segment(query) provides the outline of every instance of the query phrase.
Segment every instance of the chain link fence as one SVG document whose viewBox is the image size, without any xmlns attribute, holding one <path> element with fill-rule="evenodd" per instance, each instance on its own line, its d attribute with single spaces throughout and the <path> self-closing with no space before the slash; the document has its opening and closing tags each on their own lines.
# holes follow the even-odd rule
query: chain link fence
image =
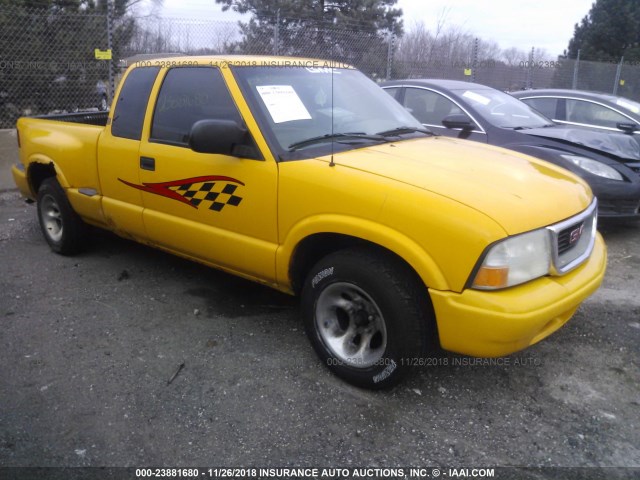
<svg viewBox="0 0 640 480">
<path fill-rule="evenodd" d="M 458 80 L 480 83 L 505 91 L 547 88 L 574 89 L 596 91 L 614 94 L 636 100 L 640 100 L 640 65 L 625 63 L 617 63 L 594 62 L 562 58 L 557 60 L 537 59 L 531 55 L 529 59 L 512 64 L 492 59 L 482 60 L 474 59 L 470 52 L 468 61 L 452 61 L 446 58 L 440 58 L 430 61 L 404 61 L 394 60 L 393 78 L 434 78 Z"/>
<path fill-rule="evenodd" d="M 390 36 L 381 37 L 376 31 L 367 31 L 354 25 L 354 29 L 336 28 L 329 22 L 300 22 L 296 19 L 263 18 L 249 29 L 245 28 L 237 22 L 233 22 L 172 18 L 137 18 L 131 40 L 123 49 L 121 65 L 125 65 L 127 60 L 141 54 L 172 53 L 181 53 L 189 55 L 226 54 L 275 55 L 329 59 L 337 62 L 352 64 L 374 78 L 387 78 L 388 60 L 392 58 L 392 48 L 395 40 Z"/>
<path fill-rule="evenodd" d="M 590 62 L 568 59 L 550 60 L 537 57 L 534 48 L 526 61 L 508 61 L 484 57 L 477 50 L 478 41 L 454 53 L 408 55 L 395 35 L 383 35 L 356 24 L 338 27 L 331 22 L 278 18 L 251 20 L 248 27 L 237 22 L 214 21 L 206 19 L 174 19 L 151 17 L 136 18 L 108 11 L 71 13 L 50 8 L 46 10 L 4 5 L 0 7 L 0 128 L 13 128 L 18 116 L 79 111 L 94 111 L 108 108 L 115 85 L 124 68 L 133 61 L 155 55 L 260 54 L 314 57 L 352 64 L 375 80 L 410 78 L 443 78 L 477 82 L 507 91 L 535 88 L 574 88 L 607 92 L 640 100 L 640 64 Z M 109 49 L 113 52 L 110 59 L 100 59 Z"/>
<path fill-rule="evenodd" d="M 89 13 L 72 14 L 51 10 L 29 9 L 8 5 L 0 6 L 0 128 L 12 127 L 19 116 L 64 111 L 68 112 L 90 107 L 105 109 L 109 98 L 109 74 L 110 62 L 96 60 L 94 49 L 107 50 L 109 40 L 107 16 Z"/>
</svg>

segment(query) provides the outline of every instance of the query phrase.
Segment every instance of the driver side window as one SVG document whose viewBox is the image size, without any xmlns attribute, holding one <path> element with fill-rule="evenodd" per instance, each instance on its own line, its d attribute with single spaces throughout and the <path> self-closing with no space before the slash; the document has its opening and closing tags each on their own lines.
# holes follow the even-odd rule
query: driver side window
<svg viewBox="0 0 640 480">
<path fill-rule="evenodd" d="M 156 103 L 151 131 L 150 141 L 155 142 L 187 147 L 191 128 L 196 121 L 207 119 L 214 119 L 233 120 L 240 123 L 241 117 L 218 69 L 207 67 L 177 67 L 169 70 L 164 79 Z"/>
<path fill-rule="evenodd" d="M 567 99 L 567 120 L 571 122 L 580 123 L 604 127 L 616 128 L 617 123 L 629 122 L 629 119 L 624 116 L 605 106 L 579 100 Z"/>
<path fill-rule="evenodd" d="M 553 120 L 559 118 L 556 113 L 557 109 L 557 104 L 558 100 L 556 98 L 542 97 L 537 98 L 533 98 L 523 99 L 522 101 L 534 109 L 538 111 L 548 118 Z"/>
<path fill-rule="evenodd" d="M 423 124 L 442 127 L 442 120 L 449 115 L 463 113 L 459 107 L 449 99 L 438 93 L 428 90 L 407 87 L 405 92 L 404 103 L 405 108 L 417 119 Z"/>
</svg>

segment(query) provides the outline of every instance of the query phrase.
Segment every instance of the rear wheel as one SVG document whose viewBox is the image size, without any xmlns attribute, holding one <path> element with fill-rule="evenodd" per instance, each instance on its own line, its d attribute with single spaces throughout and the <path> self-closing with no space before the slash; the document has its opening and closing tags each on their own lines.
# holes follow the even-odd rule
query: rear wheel
<svg viewBox="0 0 640 480">
<path fill-rule="evenodd" d="M 307 277 L 302 294 L 302 308 L 306 331 L 314 348 L 327 367 L 343 379 L 355 385 L 372 389 L 387 388 L 397 383 L 420 355 L 426 346 L 430 330 L 434 324 L 432 311 L 425 288 L 408 266 L 390 254 L 372 249 L 347 249 L 330 254 L 315 265 Z"/>
<path fill-rule="evenodd" d="M 54 252 L 65 255 L 71 255 L 80 251 L 85 244 L 86 226 L 71 206 L 63 189 L 55 178 L 47 178 L 42 183 L 38 191 L 37 202 L 38 219 L 45 239 Z"/>
</svg>

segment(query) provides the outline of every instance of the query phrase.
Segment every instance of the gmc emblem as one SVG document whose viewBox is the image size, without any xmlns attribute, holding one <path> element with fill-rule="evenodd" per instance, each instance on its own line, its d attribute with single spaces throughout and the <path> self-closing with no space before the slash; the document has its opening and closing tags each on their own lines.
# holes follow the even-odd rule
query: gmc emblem
<svg viewBox="0 0 640 480">
<path fill-rule="evenodd" d="M 584 223 L 577 228 L 571 231 L 569 235 L 569 244 L 572 245 L 578 241 L 581 237 L 584 229 Z"/>
</svg>

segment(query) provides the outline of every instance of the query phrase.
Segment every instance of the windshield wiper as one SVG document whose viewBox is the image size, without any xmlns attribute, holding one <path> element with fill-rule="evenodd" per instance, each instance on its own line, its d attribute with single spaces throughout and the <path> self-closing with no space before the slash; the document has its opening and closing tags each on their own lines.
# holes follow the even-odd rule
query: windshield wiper
<svg viewBox="0 0 640 480">
<path fill-rule="evenodd" d="M 393 136 L 397 136 L 408 133 L 422 133 L 430 135 L 434 135 L 433 132 L 425 128 L 419 128 L 406 126 L 402 126 L 393 129 L 380 132 L 376 134 L 384 137 Z"/>
<path fill-rule="evenodd" d="M 351 132 L 347 133 L 339 133 L 327 134 L 320 136 L 314 137 L 294 143 L 288 146 L 288 151 L 294 151 L 303 147 L 336 139 L 358 139 L 380 141 L 384 141 L 386 140 L 384 136 L 378 134 L 374 135 L 369 135 L 362 132 Z"/>
</svg>

